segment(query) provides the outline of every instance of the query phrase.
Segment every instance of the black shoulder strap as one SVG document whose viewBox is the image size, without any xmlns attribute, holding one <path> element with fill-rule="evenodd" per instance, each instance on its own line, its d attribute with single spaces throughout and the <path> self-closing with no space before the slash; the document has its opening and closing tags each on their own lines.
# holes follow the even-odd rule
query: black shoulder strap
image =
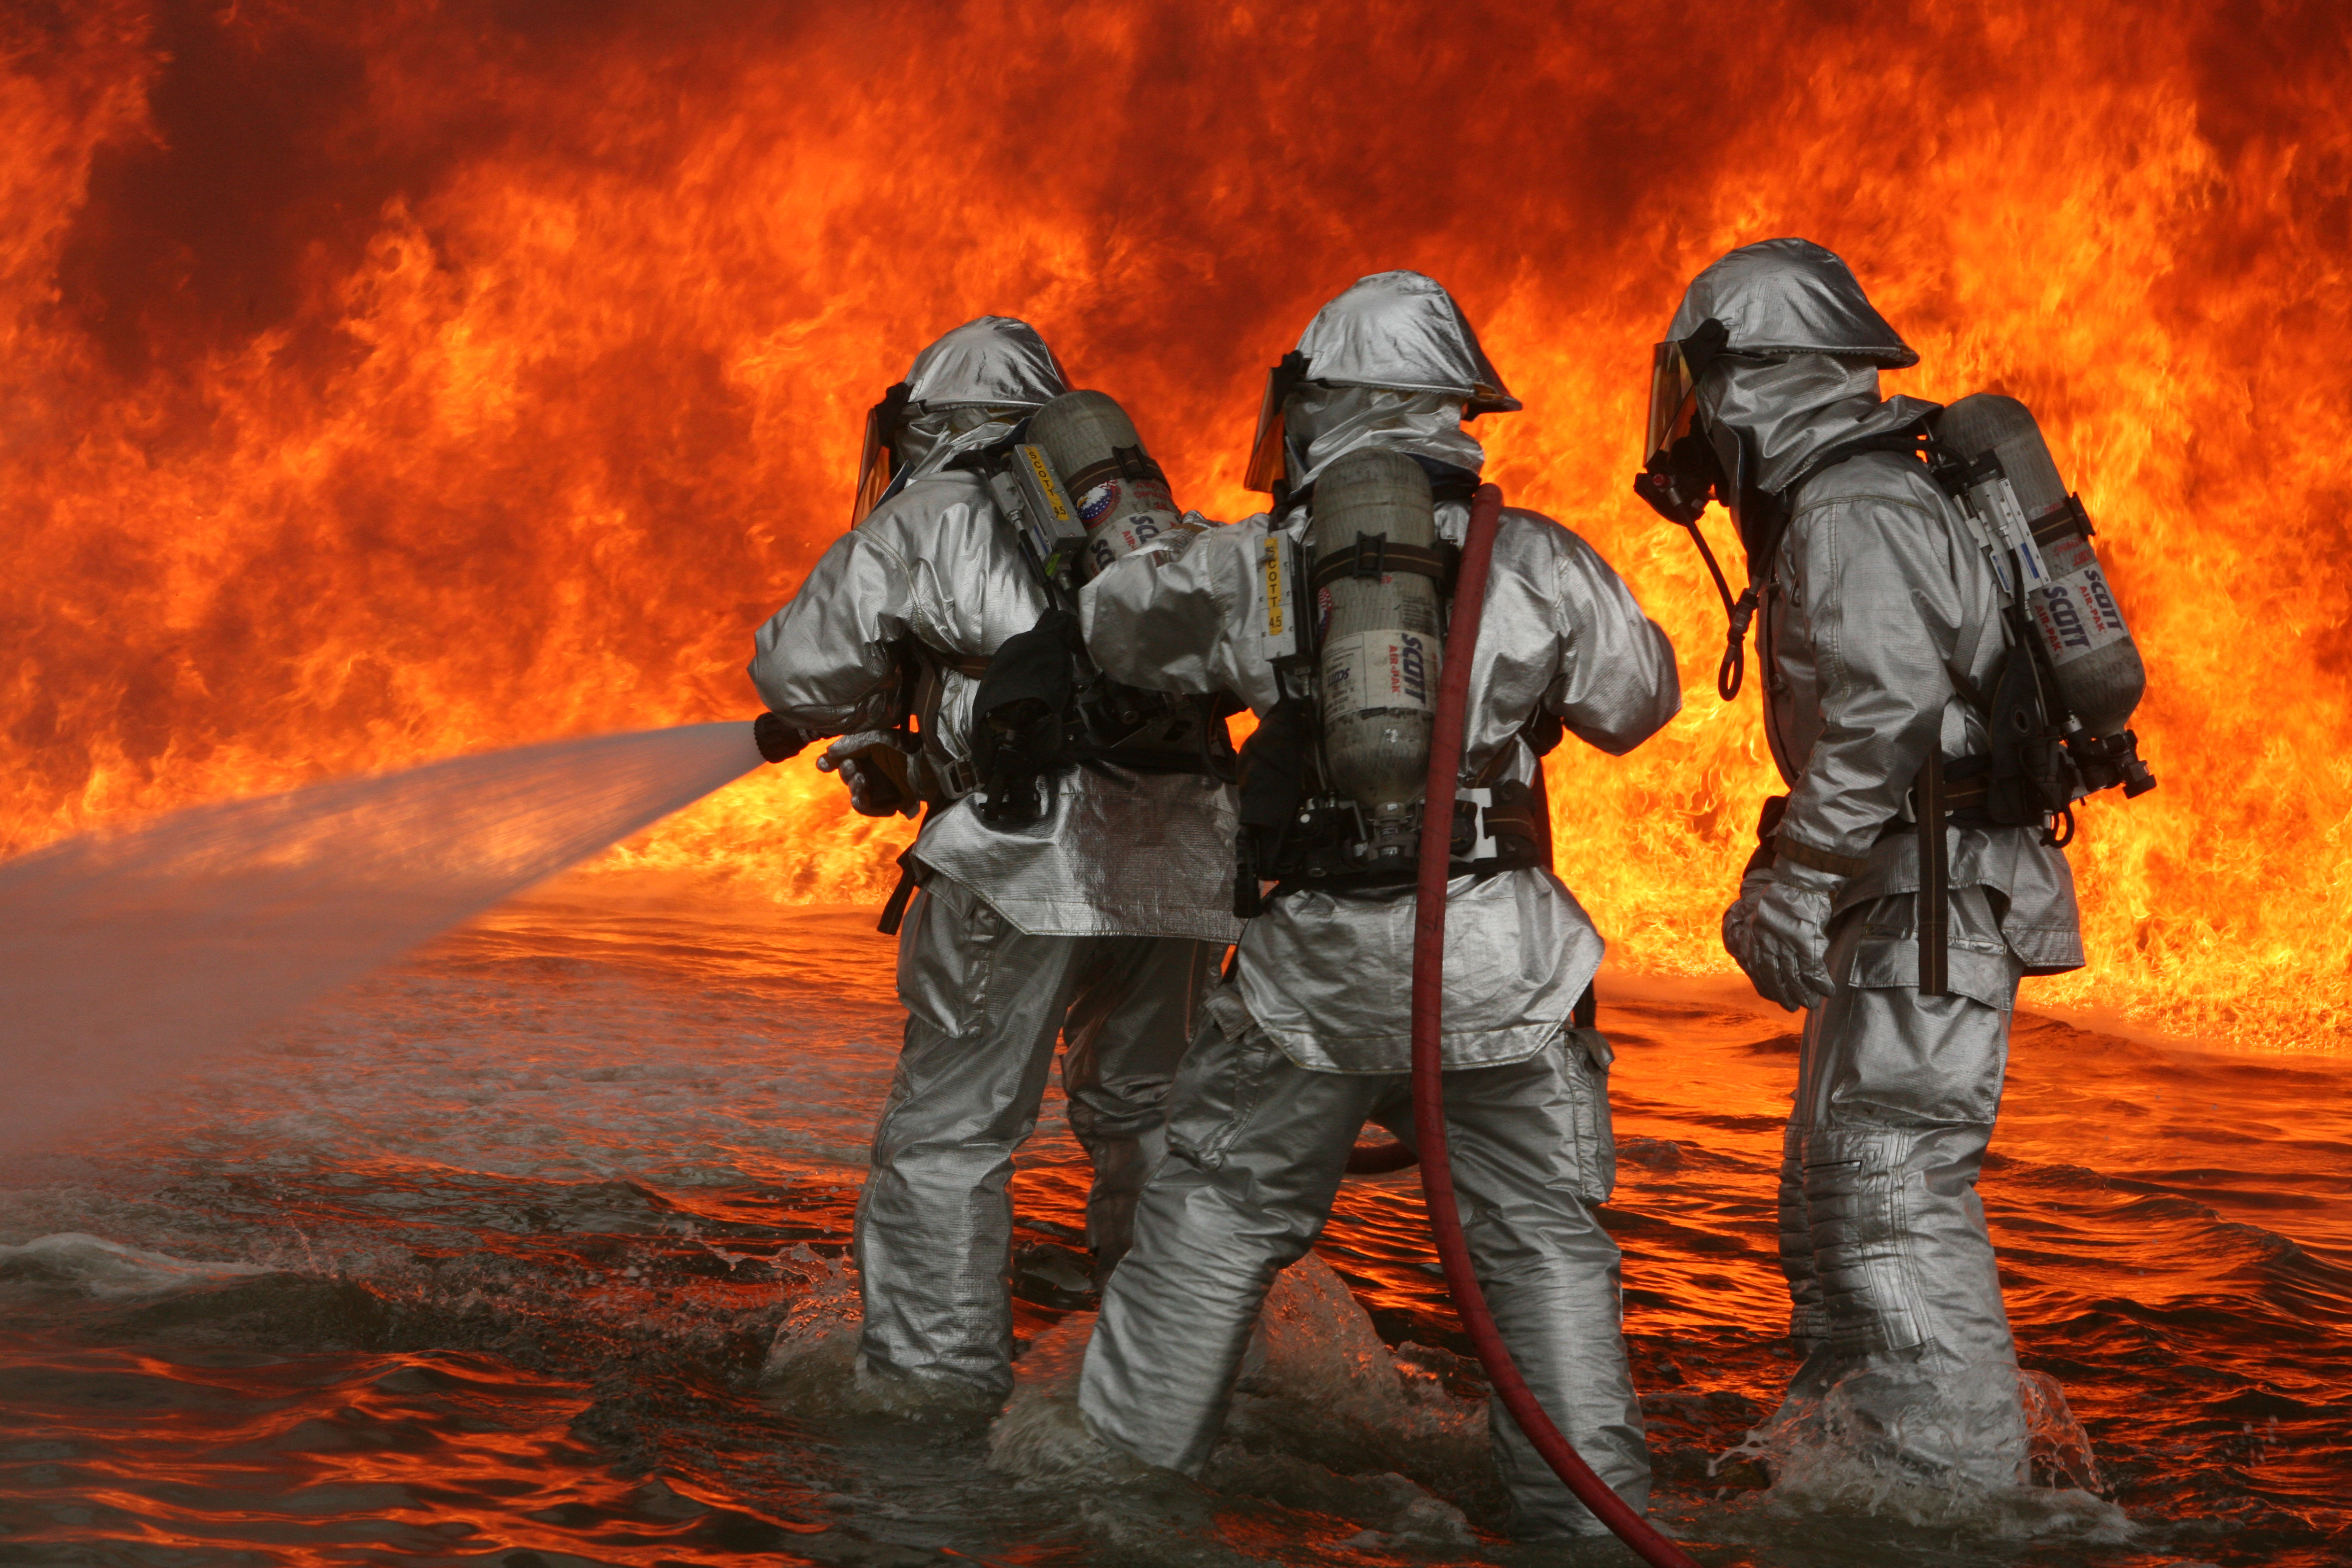
<svg viewBox="0 0 2352 1568">
<path fill-rule="evenodd" d="M 948 459 L 942 466 L 945 469 L 971 471 L 985 476 L 992 473 L 1008 462 L 1013 447 L 1025 440 L 1031 419 L 1024 417 L 1004 437 L 994 442 L 961 452 Z"/>
<path fill-rule="evenodd" d="M 1234 914 L 1245 920 L 1262 911 L 1260 870 L 1271 871 L 1280 860 L 1282 844 L 1308 791 L 1308 775 L 1319 725 L 1315 703 L 1304 697 L 1285 696 L 1270 710 L 1241 748 L 1236 842 L 1237 857 Z"/>
<path fill-rule="evenodd" d="M 914 894 L 925 878 L 927 870 L 915 857 L 915 843 L 911 843 L 897 857 L 896 863 L 900 868 L 900 876 L 879 917 L 876 930 L 882 934 L 895 936 L 899 932 L 905 913 Z"/>
<path fill-rule="evenodd" d="M 1826 448 L 1780 491 L 1782 496 L 1790 498 L 1805 484 L 1822 472 L 1856 457 L 1879 452 L 1902 453 L 1923 458 L 1936 448 L 1927 426 L 1931 415 L 1923 415 L 1919 419 L 1900 429 L 1861 437 Z"/>
</svg>

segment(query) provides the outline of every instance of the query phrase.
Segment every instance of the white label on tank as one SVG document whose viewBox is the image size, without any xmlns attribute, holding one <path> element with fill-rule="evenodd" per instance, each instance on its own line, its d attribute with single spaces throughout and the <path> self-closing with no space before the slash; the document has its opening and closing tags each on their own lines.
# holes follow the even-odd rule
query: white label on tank
<svg viewBox="0 0 2352 1568">
<path fill-rule="evenodd" d="M 1385 710 L 1434 710 L 1441 649 L 1433 638 L 1414 632 L 1381 629 L 1332 638 L 1325 645 L 1322 662 L 1325 712 L 1335 715 Z"/>
<path fill-rule="evenodd" d="M 2095 562 L 2067 573 L 2029 595 L 2054 663 L 2064 664 L 2126 638 L 2128 634 L 2105 577 Z"/>
<path fill-rule="evenodd" d="M 1089 489 L 1076 504 L 1089 532 L 1087 549 L 1093 574 L 1152 541 L 1183 527 L 1164 484 L 1148 480 L 1129 481 L 1123 491 L 1121 482 L 1108 479 Z M 1129 502 L 1123 515 L 1118 514 L 1122 499 Z"/>
</svg>

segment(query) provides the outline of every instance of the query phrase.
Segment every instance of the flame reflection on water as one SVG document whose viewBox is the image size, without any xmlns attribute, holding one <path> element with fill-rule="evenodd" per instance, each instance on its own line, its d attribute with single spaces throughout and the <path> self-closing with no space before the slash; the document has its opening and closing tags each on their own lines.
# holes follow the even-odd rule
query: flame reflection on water
<svg viewBox="0 0 2352 1568">
<path fill-rule="evenodd" d="M 688 907 L 583 894 L 578 881 L 458 933 L 188 1087 L 131 1095 L 76 1148 L 16 1163 L 0 1201 L 0 1524 L 29 1561 L 126 1561 L 164 1544 L 215 1562 L 239 1549 L 287 1563 L 461 1560 L 506 1550 L 583 1562 L 861 1561 L 865 1540 L 1043 1563 L 1112 1561 L 1135 1525 L 979 1471 L 976 1436 L 783 1406 L 755 1385 L 768 1335 L 845 1247 L 866 1130 L 890 1073 L 896 1027 L 888 950 L 864 911 Z M 2341 1541 L 2346 1321 L 2352 1316 L 2352 1122 L 2338 1066 L 2168 1048 L 2027 1016 L 1985 1189 L 2027 1363 L 2060 1379 L 2141 1540 L 2125 1546 L 2041 1542 L 2033 1563 L 2322 1563 Z M 1769 1186 L 1794 1056 L 1789 1021 L 1726 988 L 1617 978 L 1604 990 L 1622 1171 L 1607 1221 L 1627 1251 L 1627 1321 L 1659 1462 L 1663 1514 L 1729 1563 L 1862 1563 L 1903 1534 L 1887 1524 L 1773 1519 L 1751 1467 L 1706 1468 L 1769 1411 L 1785 1373 Z M 1408 1173 L 1351 1185 L 1320 1248 L 1389 1341 L 1466 1390 Z M 1164 1561 L 1512 1561 L 1495 1544 L 1436 1558 L 1370 1546 L 1286 1482 L 1265 1479 L 1160 1520 Z M 1026 1342 L 1087 1303 L 1076 1252 L 1083 1168 L 1052 1106 L 1017 1174 L 1019 1331 Z M 133 1249 L 247 1268 L 140 1289 Z M 2019 1546 L 1964 1535 L 1943 1562 L 2010 1562 Z"/>
</svg>

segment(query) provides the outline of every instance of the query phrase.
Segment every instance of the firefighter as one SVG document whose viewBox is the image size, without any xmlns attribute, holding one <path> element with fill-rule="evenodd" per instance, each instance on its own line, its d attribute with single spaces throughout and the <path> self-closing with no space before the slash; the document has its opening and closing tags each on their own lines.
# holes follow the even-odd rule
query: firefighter
<svg viewBox="0 0 2352 1568">
<path fill-rule="evenodd" d="M 1723 923 L 1724 942 L 1766 999 L 1807 1015 L 1780 1177 L 1780 1253 L 1801 1363 L 1778 1419 L 1817 1426 L 1833 1389 L 1842 1429 L 1874 1466 L 1928 1482 L 2008 1486 L 2024 1481 L 2027 1441 L 2011 1334 L 1976 1183 L 2001 1093 L 2011 1014 L 2021 975 L 2062 973 L 2083 963 L 2072 874 L 2040 824 L 2002 826 L 1985 805 L 1994 695 L 2027 655 L 2005 638 L 2000 576 L 1919 454 L 1937 405 L 1879 393 L 1878 371 L 1917 363 L 1840 258 L 1816 244 L 1784 237 L 1732 250 L 1691 282 L 1654 359 L 1648 472 L 1635 487 L 1673 520 L 1691 526 L 1710 495 L 1727 501 L 1748 556 L 1768 740 L 1789 794 L 1768 807 L 1759 849 Z M 1952 784 L 1942 835 L 1944 937 L 1940 982 L 1922 986 L 1921 832 L 1916 819 L 1930 752 Z"/>
<path fill-rule="evenodd" d="M 1086 1231 L 1099 1278 L 1126 1251 L 1136 1195 L 1164 1143 L 1164 1100 L 1219 954 L 1236 931 L 1228 906 L 1231 790 L 1203 771 L 1131 773 L 1109 760 L 1060 769 L 1046 780 L 1044 815 L 1015 826 L 994 826 L 980 815 L 970 721 L 975 694 L 998 647 L 1035 626 L 1049 607 L 1048 589 L 1018 547 L 976 465 L 1067 384 L 1046 343 L 1026 322 L 990 315 L 932 342 L 870 416 L 856 526 L 823 555 L 793 598 L 760 630 L 751 674 L 772 716 L 761 723 L 781 752 L 816 735 L 842 735 L 823 758 L 869 815 L 929 805 L 892 916 L 918 884 L 898 931 L 898 990 L 907 1012 L 902 1052 L 876 1129 L 854 1231 L 864 1313 L 856 1376 L 877 1398 L 992 1410 L 1010 1389 L 1013 1154 L 1034 1128 L 1058 1041 L 1070 1127 L 1095 1164 Z"/>
<path fill-rule="evenodd" d="M 1444 551 L 1404 538 L 1404 524 L 1458 544 L 1484 456 L 1465 418 L 1517 409 L 1454 300 L 1432 279 L 1403 270 L 1365 278 L 1320 310 L 1270 385 L 1252 476 L 1279 498 L 1272 514 L 1147 547 L 1089 584 L 1084 605 L 1087 646 L 1107 670 L 1139 686 L 1231 692 L 1258 712 L 1261 727 L 1244 752 L 1244 902 L 1274 885 L 1242 936 L 1233 978 L 1214 990 L 1171 1099 L 1169 1154 L 1140 1202 L 1133 1249 L 1108 1288 L 1080 1379 L 1079 1411 L 1094 1437 L 1145 1462 L 1197 1475 L 1217 1436 L 1258 1310 L 1276 1274 L 1306 1251 L 1326 1221 L 1357 1131 L 1370 1119 L 1411 1138 L 1408 1005 L 1415 896 L 1398 812 L 1316 803 L 1323 784 L 1425 771 L 1436 647 L 1412 628 L 1443 591 Z M 1591 1213 L 1613 1184 L 1606 1039 L 1577 1017 L 1603 950 L 1591 921 L 1549 868 L 1538 750 L 1565 731 L 1615 756 L 1662 727 L 1680 707 L 1673 649 L 1608 564 L 1577 535 L 1539 513 L 1503 512 L 1473 683 L 1462 778 L 1486 798 L 1449 888 L 1444 1051 L 1447 1113 L 1473 1255 L 1507 1343 L 1546 1407 L 1593 1468 L 1638 1510 L 1650 1486 L 1646 1440 L 1622 1340 L 1618 1249 Z M 1268 655 L 1280 639 L 1265 590 L 1268 539 L 1318 540 L 1318 566 L 1337 608 L 1312 681 Z M 1593 1535 L 1601 1529 L 1496 1406 L 1494 1449 L 1524 1538 Z M 1297 821 L 1362 822 L 1361 835 L 1276 831 L 1286 813 Z M 1375 665 L 1397 678 L 1375 703 L 1360 702 Z M 1252 817 L 1259 790 L 1305 803 Z M 1451 831 L 1454 803 L 1444 802 L 1433 830 Z"/>
</svg>

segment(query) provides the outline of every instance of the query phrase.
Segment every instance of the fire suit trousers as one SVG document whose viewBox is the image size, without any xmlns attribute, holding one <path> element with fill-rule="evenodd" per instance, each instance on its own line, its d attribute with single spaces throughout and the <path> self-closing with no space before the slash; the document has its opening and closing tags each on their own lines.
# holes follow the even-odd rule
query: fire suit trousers
<svg viewBox="0 0 2352 1568">
<path fill-rule="evenodd" d="M 1109 1285 L 1085 1359 L 1078 1405 L 1097 1438 L 1150 1463 L 1198 1475 L 1219 1435 L 1260 1309 L 1278 1271 L 1303 1256 L 1326 1222 L 1357 1133 L 1368 1120 L 1410 1133 L 1410 1077 L 1328 1073 L 1297 1067 L 1247 1016 L 1231 989 L 1217 991 L 1170 1100 L 1169 1155 L 1146 1189 L 1137 1215 L 1135 1247 Z M 1589 1211 L 1610 1194 L 1615 1168 L 1605 1094 L 1605 1042 L 1576 1030 L 1519 1063 L 1447 1072 L 1445 1089 L 1452 1162 L 1474 1262 L 1506 1342 L 1547 1411 L 1592 1468 L 1637 1510 L 1646 1506 L 1650 1478 L 1645 1430 L 1633 1389 L 1622 1334 L 1618 1247 Z M 1493 1447 L 1522 1539 L 1592 1535 L 1604 1530 L 1547 1467 L 1498 1405 L 1489 1405 Z"/>
<path fill-rule="evenodd" d="M 1953 994 L 1923 997 L 1916 989 L 1916 897 L 1898 894 L 1847 912 L 1832 933 L 1828 964 L 1836 990 L 1809 1011 L 1780 1177 L 1780 1258 L 1792 1300 L 1791 1337 L 1804 1360 L 1787 1394 L 1780 1418 L 1824 1420 L 1865 1459 L 1918 1480 L 2006 1487 L 2022 1480 L 2027 1442 L 2011 1339 L 1977 1182 L 2002 1089 L 2011 1002 L 2022 967 L 2007 951 L 1985 889 L 1956 889 L 1951 905 Z"/>
<path fill-rule="evenodd" d="M 908 1014 L 901 1056 L 875 1132 L 854 1231 L 864 1315 L 859 1353 L 861 1376 L 885 1373 L 959 1384 L 977 1397 L 999 1399 L 1011 1391 L 1010 1202 L 1013 1152 L 1034 1128 L 1057 1041 L 1065 1042 L 1062 1072 L 1071 1129 L 1094 1163 L 1087 1226 L 1099 1277 L 1127 1251 L 1136 1198 L 1163 1150 L 1167 1093 L 1219 952 L 1213 945 L 1178 938 L 1036 936 L 1022 933 L 976 893 L 942 877 L 933 877 L 916 900 L 901 930 L 897 986 Z"/>
</svg>

